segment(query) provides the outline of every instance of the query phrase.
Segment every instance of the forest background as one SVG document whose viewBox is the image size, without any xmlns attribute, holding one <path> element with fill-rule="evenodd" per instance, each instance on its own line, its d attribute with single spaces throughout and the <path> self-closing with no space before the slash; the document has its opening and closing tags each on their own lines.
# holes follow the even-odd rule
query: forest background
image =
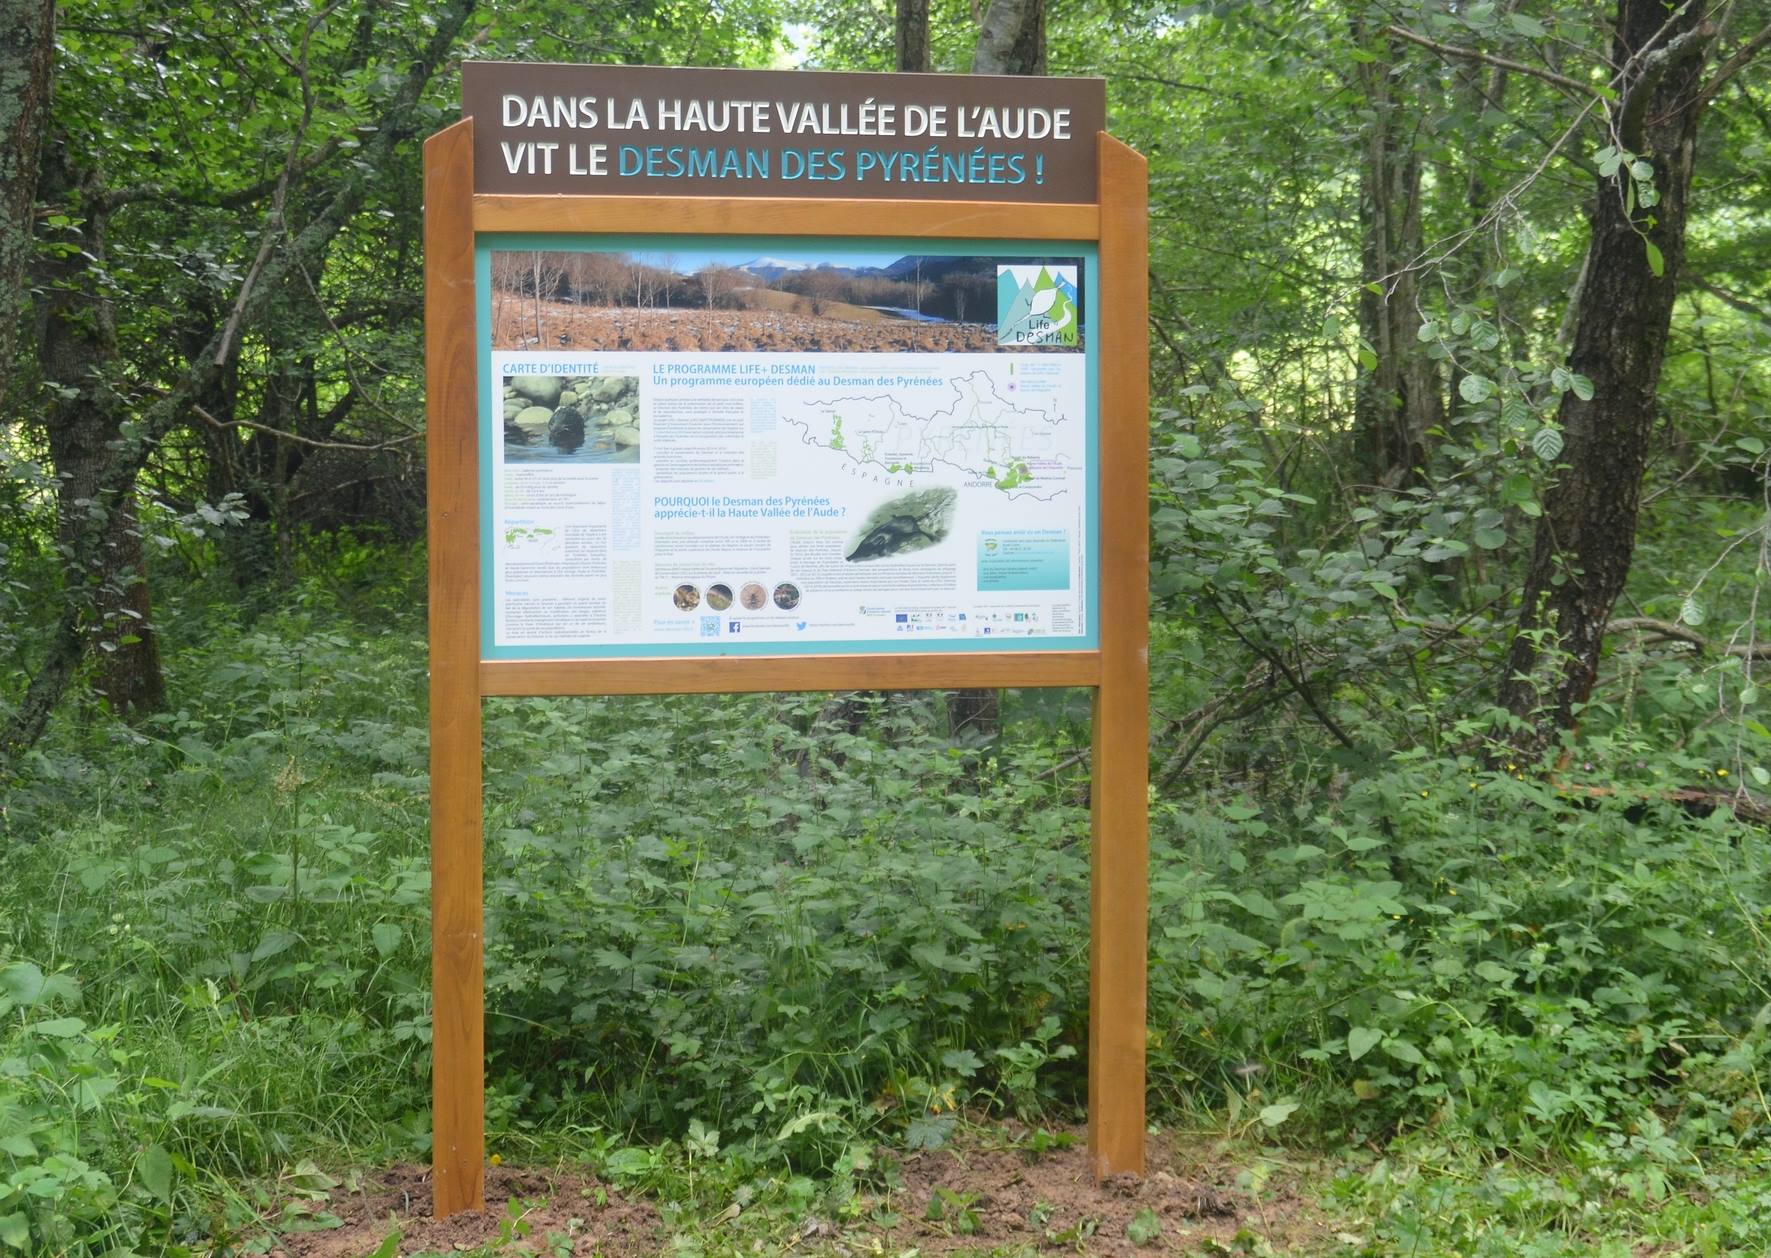
<svg viewBox="0 0 1771 1258">
<path fill-rule="evenodd" d="M 295 1227 L 287 1206 L 338 1170 L 429 1153 L 419 141 L 456 116 L 460 57 L 1105 75 L 1115 134 L 1150 157 L 1152 226 L 1152 1121 L 1223 1165 L 1251 1202 L 1284 1178 L 1331 1219 L 1307 1253 L 1717 1253 L 1770 1251 L 1771 739 L 1759 677 L 1770 659 L 1771 9 L 1763 0 L 1314 4 L 770 0 L 261 4 L 0 2 L 0 1248 L 35 1254 L 241 1252 Z M 608 1183 L 659 1194 L 679 1250 L 788 1246 L 807 1213 L 861 1224 L 903 1154 L 986 1138 L 1051 1143 L 1077 1118 L 1086 1041 L 1087 695 L 1017 692 L 487 704 L 488 1130 L 501 1157 L 581 1160 Z M 738 1238 L 708 1222 L 742 1198 Z M 1158 1222 L 1118 1241 L 1174 1246 Z"/>
</svg>

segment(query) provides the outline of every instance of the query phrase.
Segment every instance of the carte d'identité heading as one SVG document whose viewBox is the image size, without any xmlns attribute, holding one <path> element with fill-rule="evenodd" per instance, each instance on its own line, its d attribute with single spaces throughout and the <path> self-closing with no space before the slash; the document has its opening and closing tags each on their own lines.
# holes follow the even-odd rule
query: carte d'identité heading
<svg viewBox="0 0 1771 1258">
<path fill-rule="evenodd" d="M 1081 202 L 1094 196 L 1096 139 L 1105 119 L 1102 81 L 1019 77 L 849 74 L 468 62 L 463 65 L 463 111 L 475 120 L 475 188 L 484 192 L 657 193 L 680 195 L 781 195 Z"/>
</svg>

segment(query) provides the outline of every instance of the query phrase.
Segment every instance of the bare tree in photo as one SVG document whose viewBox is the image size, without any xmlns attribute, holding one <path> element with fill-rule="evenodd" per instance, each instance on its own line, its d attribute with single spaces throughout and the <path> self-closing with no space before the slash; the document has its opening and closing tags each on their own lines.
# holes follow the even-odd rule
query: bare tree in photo
<svg viewBox="0 0 1771 1258">
<path fill-rule="evenodd" d="M 581 259 L 581 281 L 593 304 L 608 307 L 620 306 L 628 281 L 628 269 L 626 261 L 622 255 L 598 252 L 579 255 Z"/>
<path fill-rule="evenodd" d="M 535 343 L 539 345 L 546 339 L 543 325 L 544 303 L 555 299 L 567 273 L 567 255 L 559 252 L 535 251 L 532 256 L 531 275 L 534 292 L 534 311 Z"/>
<path fill-rule="evenodd" d="M 494 251 L 492 258 L 492 300 L 494 328 L 505 328 L 507 319 L 515 319 L 518 315 L 516 300 L 520 295 L 529 269 L 527 261 L 521 254 L 508 251 Z"/>
<path fill-rule="evenodd" d="M 712 310 L 737 287 L 742 277 L 740 273 L 731 268 L 710 262 L 695 273 L 694 277 L 704 298 L 707 310 Z"/>
</svg>

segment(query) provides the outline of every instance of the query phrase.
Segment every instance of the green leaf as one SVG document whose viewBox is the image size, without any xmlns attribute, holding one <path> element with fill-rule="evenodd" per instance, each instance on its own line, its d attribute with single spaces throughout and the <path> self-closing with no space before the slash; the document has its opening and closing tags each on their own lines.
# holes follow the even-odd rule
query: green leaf
<svg viewBox="0 0 1771 1258">
<path fill-rule="evenodd" d="M 960 1049 L 943 1052 L 941 1059 L 943 1066 L 968 1079 L 984 1066 L 983 1060 L 970 1050 Z"/>
<path fill-rule="evenodd" d="M 1771 771 L 1764 767 L 1755 765 L 1751 767 L 1749 771 L 1756 782 L 1761 786 L 1771 786 Z"/>
<path fill-rule="evenodd" d="M 911 1120 L 907 1126 L 905 1136 L 906 1147 L 912 1150 L 935 1150 L 945 1145 L 956 1127 L 956 1117 L 951 1114 L 921 1115 Z"/>
<path fill-rule="evenodd" d="M 28 1029 L 40 1035 L 55 1038 L 73 1038 L 86 1028 L 86 1023 L 81 1019 L 73 1017 L 66 1017 L 32 1024 Z"/>
<path fill-rule="evenodd" d="M 823 1130 L 841 1116 L 835 1110 L 817 1110 L 795 1116 L 782 1125 L 775 1137 L 777 1143 L 785 1141 L 809 1129 Z"/>
<path fill-rule="evenodd" d="M 0 993 L 8 997 L 18 1006 L 29 1007 L 45 996 L 46 980 L 40 968 L 29 962 L 17 961 L 0 968 Z"/>
<path fill-rule="evenodd" d="M 1162 1232 L 1162 1225 L 1154 1210 L 1149 1207 L 1143 1207 L 1130 1221 L 1127 1226 L 1127 1235 L 1133 1244 L 1140 1247 L 1152 1244 L 1161 1238 Z"/>
<path fill-rule="evenodd" d="M 1280 1125 L 1299 1108 L 1300 1103 L 1293 1101 L 1274 1103 L 1264 1107 L 1259 1112 L 1260 1121 L 1267 1127 L 1274 1128 Z"/>
<path fill-rule="evenodd" d="M 1693 594 L 1684 599 L 1680 610 L 1679 619 L 1691 627 L 1701 626 L 1706 618 L 1706 611 L 1703 603 Z"/>
<path fill-rule="evenodd" d="M 1404 1039 L 1390 1038 L 1383 1042 L 1383 1051 L 1396 1060 L 1409 1064 L 1418 1065 L 1424 1063 L 1424 1057 L 1412 1042 Z"/>
<path fill-rule="evenodd" d="M 1590 401 L 1594 395 L 1594 386 L 1591 379 L 1578 373 L 1569 373 L 1569 387 L 1581 401 Z"/>
<path fill-rule="evenodd" d="M 24 1213 L 15 1213 L 0 1217 L 0 1241 L 12 1249 L 24 1250 L 29 1242 L 29 1231 L 28 1222 Z"/>
<path fill-rule="evenodd" d="M 1504 530 L 1499 528 L 1477 528 L 1474 533 L 1474 540 L 1479 547 L 1486 550 L 1497 550 L 1503 547 L 1508 539 Z"/>
<path fill-rule="evenodd" d="M 288 930 L 276 929 L 265 932 L 251 955 L 250 961 L 256 962 L 268 959 L 281 953 L 300 941 L 300 936 Z"/>
<path fill-rule="evenodd" d="M 397 924 L 389 922 L 378 922 L 372 929 L 372 939 L 377 952 L 383 957 L 391 955 L 399 946 L 403 938 L 403 931 Z"/>
<path fill-rule="evenodd" d="M 1547 462 L 1552 461 L 1560 455 L 1564 448 L 1564 440 L 1560 429 L 1547 425 L 1535 431 L 1531 439 L 1531 447 L 1539 458 Z"/>
<path fill-rule="evenodd" d="M 1660 249 L 1651 241 L 1645 239 L 1644 244 L 1647 262 L 1654 276 L 1658 278 L 1664 276 L 1665 268 L 1664 258 Z"/>
<path fill-rule="evenodd" d="M 1471 373 L 1463 377 L 1459 385 L 1460 396 L 1468 403 L 1479 404 L 1493 395 L 1496 390 L 1494 382 L 1487 377 L 1476 373 Z"/>
<path fill-rule="evenodd" d="M 1516 32 L 1528 38 L 1540 38 L 1547 35 L 1547 30 L 1539 21 L 1524 14 L 1515 12 L 1509 15 L 1510 21 Z"/>
<path fill-rule="evenodd" d="M 298 1162 L 295 1168 L 284 1176 L 284 1183 L 291 1187 L 313 1193 L 323 1193 L 337 1187 L 340 1181 L 321 1170 L 313 1161 L 304 1159 Z"/>
<path fill-rule="evenodd" d="M 164 1148 L 157 1144 L 151 1144 L 143 1149 L 137 1160 L 136 1170 L 138 1179 L 152 1196 L 162 1202 L 170 1202 L 173 1176 L 173 1165 L 170 1156 Z"/>
<path fill-rule="evenodd" d="M 1356 1027 L 1349 1032 L 1347 1039 L 1349 1057 L 1353 1060 L 1359 1060 L 1383 1039 L 1383 1031 L 1374 1028 Z"/>
</svg>

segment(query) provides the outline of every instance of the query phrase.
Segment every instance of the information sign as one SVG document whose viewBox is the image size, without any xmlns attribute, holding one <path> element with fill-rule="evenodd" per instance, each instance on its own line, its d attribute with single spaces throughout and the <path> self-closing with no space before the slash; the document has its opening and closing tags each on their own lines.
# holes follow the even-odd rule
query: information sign
<svg viewBox="0 0 1771 1258">
<path fill-rule="evenodd" d="M 481 1207 L 484 1182 L 482 701 L 488 696 L 1079 685 L 1093 688 L 1089 1145 L 1096 1176 L 1143 1170 L 1148 748 L 1147 217 L 1144 160 L 1106 134 L 1101 80 L 466 63 L 462 120 L 425 144 L 426 386 L 430 578 L 434 1169 L 437 1214 Z"/>
</svg>

